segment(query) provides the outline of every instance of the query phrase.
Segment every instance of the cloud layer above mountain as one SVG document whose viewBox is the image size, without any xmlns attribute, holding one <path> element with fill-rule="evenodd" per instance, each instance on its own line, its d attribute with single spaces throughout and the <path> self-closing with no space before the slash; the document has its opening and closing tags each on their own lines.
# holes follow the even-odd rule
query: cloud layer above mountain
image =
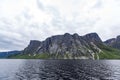
<svg viewBox="0 0 120 80">
<path fill-rule="evenodd" d="M 30 40 L 43 40 L 48 37 L 54 35 L 63 34 L 67 32 L 72 33 L 78 33 L 79 35 L 83 35 L 87 33 L 96 32 L 101 36 L 102 40 L 105 40 L 120 35 L 120 26 L 119 28 L 120 22 L 120 1 L 118 0 L 51 0 L 2 0 L 0 2 L 0 38 L 1 36 L 0 43 L 0 51 L 3 50 L 16 50 L 16 49 L 20 50 L 26 47 Z"/>
</svg>

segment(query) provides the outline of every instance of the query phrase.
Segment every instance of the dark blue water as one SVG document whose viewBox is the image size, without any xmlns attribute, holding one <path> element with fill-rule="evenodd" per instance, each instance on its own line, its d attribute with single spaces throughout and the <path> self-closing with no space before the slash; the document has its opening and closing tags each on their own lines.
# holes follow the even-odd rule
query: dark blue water
<svg viewBox="0 0 120 80">
<path fill-rule="evenodd" d="M 0 60 L 0 80 L 120 80 L 120 61 L 118 60 L 19 60 L 13 59 L 15 60 L 7 59 L 4 59 Z"/>
</svg>

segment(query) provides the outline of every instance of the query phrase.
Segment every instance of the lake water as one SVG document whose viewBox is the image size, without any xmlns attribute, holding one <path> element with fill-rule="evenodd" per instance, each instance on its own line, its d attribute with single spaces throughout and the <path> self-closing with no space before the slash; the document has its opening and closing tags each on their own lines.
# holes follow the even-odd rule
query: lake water
<svg viewBox="0 0 120 80">
<path fill-rule="evenodd" d="M 0 62 L 0 80 L 120 80 L 120 60 L 36 60 L 32 59 L 28 60 L 10 59 L 1 59 Z"/>
</svg>

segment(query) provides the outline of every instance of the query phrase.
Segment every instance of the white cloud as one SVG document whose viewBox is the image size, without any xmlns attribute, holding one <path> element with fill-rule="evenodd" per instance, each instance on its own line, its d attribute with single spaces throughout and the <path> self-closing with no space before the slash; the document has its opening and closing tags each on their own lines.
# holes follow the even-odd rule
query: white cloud
<svg viewBox="0 0 120 80">
<path fill-rule="evenodd" d="M 120 30 L 119 26 L 120 20 L 120 5 L 119 7 L 120 1 L 118 0 L 51 0 L 2 0 L 0 2 L 0 14 L 1 12 L 0 19 L 0 38 L 1 36 L 0 43 L 0 50 L 13 50 L 17 49 L 20 50 L 25 48 L 29 42 L 29 41 L 34 39 L 37 40 L 43 40 L 48 37 L 52 35 L 63 34 L 67 32 L 72 33 L 78 33 L 79 35 L 83 35 L 87 33 L 93 32 L 97 32 L 103 40 L 105 40 L 110 38 L 115 37 L 120 34 Z"/>
</svg>

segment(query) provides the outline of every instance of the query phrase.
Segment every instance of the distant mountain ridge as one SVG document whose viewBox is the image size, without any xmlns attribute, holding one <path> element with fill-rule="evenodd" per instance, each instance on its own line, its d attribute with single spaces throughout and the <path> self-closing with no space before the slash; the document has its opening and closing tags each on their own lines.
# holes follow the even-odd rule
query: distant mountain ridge
<svg viewBox="0 0 120 80">
<path fill-rule="evenodd" d="M 117 49 L 120 49 L 120 36 L 115 37 L 117 38 L 113 38 L 105 41 L 104 43 L 109 46 Z"/>
<path fill-rule="evenodd" d="M 5 52 L 0 52 L 0 58 L 7 58 L 12 55 L 16 55 L 21 53 L 23 51 L 9 51 Z"/>
</svg>

